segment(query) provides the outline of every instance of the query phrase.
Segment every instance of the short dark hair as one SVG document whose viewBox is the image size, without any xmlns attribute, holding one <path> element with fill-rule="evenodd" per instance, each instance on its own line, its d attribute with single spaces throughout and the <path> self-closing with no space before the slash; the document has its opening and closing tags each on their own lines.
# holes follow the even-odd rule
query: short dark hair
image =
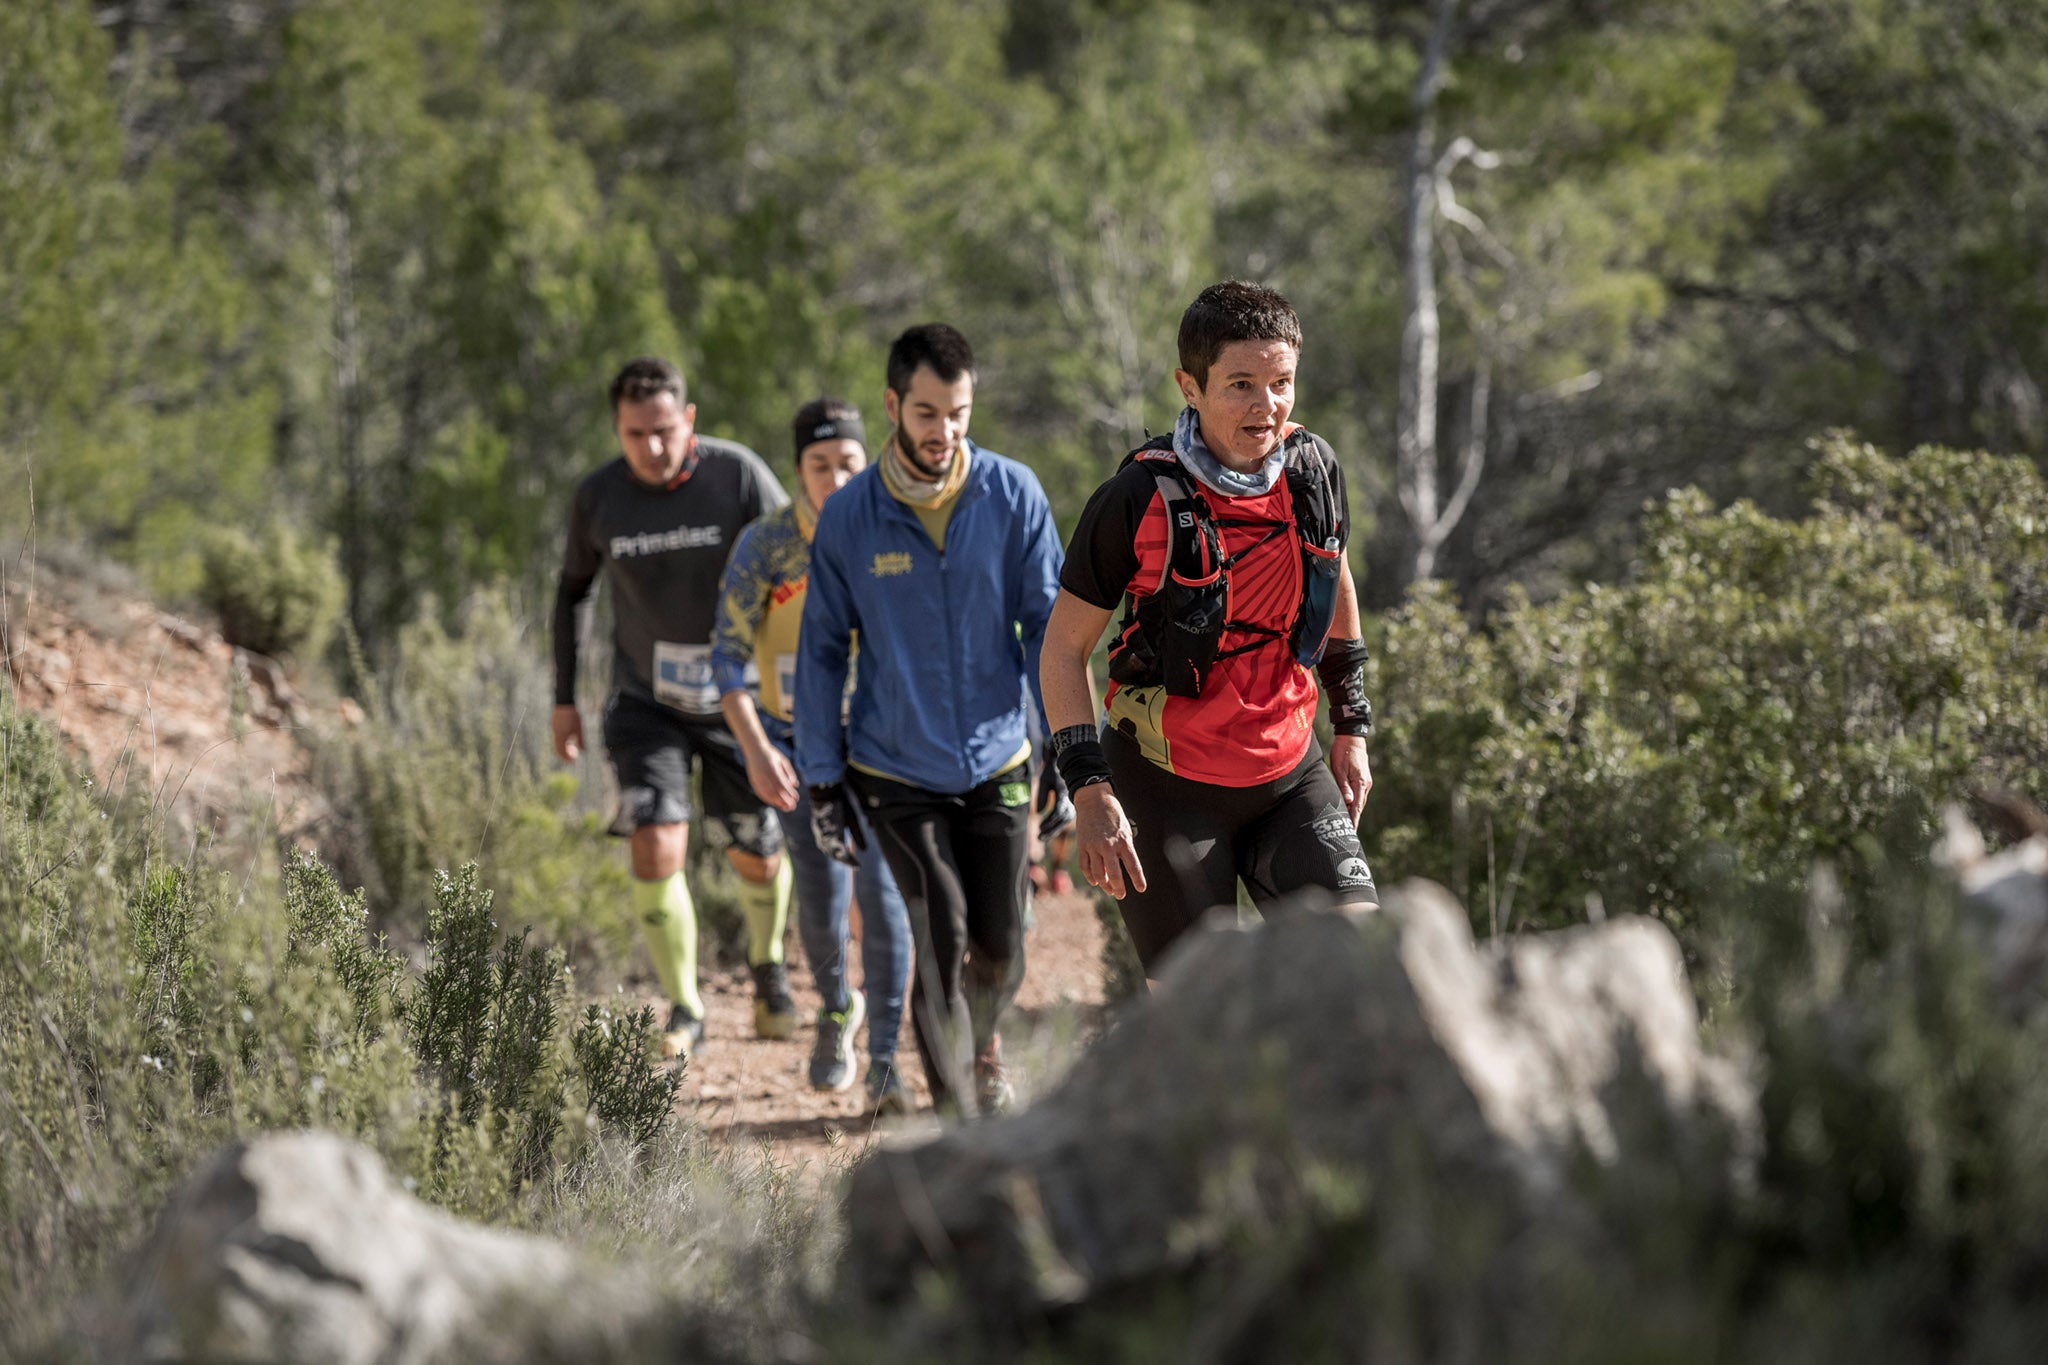
<svg viewBox="0 0 2048 1365">
<path fill-rule="evenodd" d="M 953 327 L 943 323 L 927 323 L 909 328 L 896 339 L 889 351 L 886 369 L 887 387 L 900 396 L 906 394 L 913 375 L 920 366 L 929 366 L 940 380 L 949 384 L 974 371 L 975 365 L 972 349 L 965 337 Z"/>
<path fill-rule="evenodd" d="M 836 437 L 854 440 L 867 449 L 860 410 L 847 400 L 832 396 L 820 396 L 805 403 L 796 412 L 792 420 L 792 434 L 795 454 L 799 462 L 805 449 L 816 441 Z M 818 433 L 821 428 L 832 431 L 832 436 L 821 437 Z"/>
<path fill-rule="evenodd" d="M 1270 287 L 1232 279 L 1206 287 L 1184 312 L 1178 335 L 1179 368 L 1191 375 L 1204 391 L 1209 370 L 1227 344 L 1238 341 L 1282 341 L 1300 351 L 1303 337 L 1298 316 L 1285 298 Z"/>
<path fill-rule="evenodd" d="M 620 404 L 625 401 L 640 402 L 650 400 L 665 392 L 674 394 L 679 405 L 687 402 L 687 391 L 683 374 L 677 366 L 663 358 L 654 356 L 642 356 L 627 362 L 612 381 L 609 392 L 612 413 L 616 417 Z"/>
</svg>

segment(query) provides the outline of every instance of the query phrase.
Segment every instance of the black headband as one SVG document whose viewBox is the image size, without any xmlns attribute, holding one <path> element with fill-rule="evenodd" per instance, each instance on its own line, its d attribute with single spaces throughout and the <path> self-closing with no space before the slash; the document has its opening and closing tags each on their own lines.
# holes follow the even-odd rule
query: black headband
<svg viewBox="0 0 2048 1365">
<path fill-rule="evenodd" d="M 864 430 L 861 417 L 857 416 L 842 418 L 825 417 L 815 422 L 796 425 L 793 430 L 796 454 L 800 458 L 805 448 L 814 443 L 837 439 L 850 439 L 865 448 Z"/>
</svg>

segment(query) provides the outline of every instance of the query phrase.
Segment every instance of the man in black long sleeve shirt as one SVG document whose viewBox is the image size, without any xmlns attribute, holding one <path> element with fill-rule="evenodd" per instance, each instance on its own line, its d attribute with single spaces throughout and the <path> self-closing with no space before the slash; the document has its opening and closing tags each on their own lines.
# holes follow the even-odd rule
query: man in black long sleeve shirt
<svg viewBox="0 0 2048 1365">
<path fill-rule="evenodd" d="M 782 957 L 790 881 L 780 853 L 780 826 L 750 789 L 740 748 L 724 722 L 709 660 L 720 574 L 742 527 L 788 500 L 763 460 L 745 446 L 696 434 L 681 372 L 664 360 L 645 358 L 630 362 L 612 383 L 612 413 L 621 455 L 582 481 L 572 507 L 554 613 L 555 706 L 552 721 L 555 750 L 565 762 L 581 753 L 584 729 L 575 702 L 579 610 L 602 571 L 611 587 L 614 618 L 612 688 L 602 730 L 621 792 L 612 830 L 630 840 L 634 909 L 671 1005 L 663 1047 L 670 1056 L 689 1052 L 702 1038 L 704 1009 L 697 985 L 695 909 L 683 874 L 690 817 L 690 766 L 700 763 L 705 828 L 739 875 L 756 989 L 755 1024 L 760 1036 L 789 1037 L 797 1022 Z"/>
</svg>

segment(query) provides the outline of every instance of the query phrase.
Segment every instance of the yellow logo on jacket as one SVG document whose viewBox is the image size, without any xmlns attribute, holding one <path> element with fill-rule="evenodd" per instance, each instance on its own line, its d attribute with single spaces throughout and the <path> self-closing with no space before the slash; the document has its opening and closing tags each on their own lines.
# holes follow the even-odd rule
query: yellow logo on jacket
<svg viewBox="0 0 2048 1365">
<path fill-rule="evenodd" d="M 905 550 L 894 552 L 876 552 L 871 568 L 871 575 L 878 578 L 907 574 L 912 571 L 913 563 L 911 554 Z"/>
</svg>

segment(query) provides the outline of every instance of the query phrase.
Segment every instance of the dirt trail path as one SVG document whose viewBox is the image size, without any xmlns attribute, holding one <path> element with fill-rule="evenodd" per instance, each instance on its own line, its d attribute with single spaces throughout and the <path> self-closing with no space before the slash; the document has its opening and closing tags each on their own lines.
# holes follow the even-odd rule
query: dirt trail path
<svg viewBox="0 0 2048 1365">
<path fill-rule="evenodd" d="M 913 1117 L 878 1125 L 865 1114 L 861 1085 L 839 1094 L 812 1092 L 805 1077 L 820 1002 L 799 950 L 791 956 L 791 981 L 802 1024 L 793 1040 L 769 1041 L 752 1037 L 752 982 L 743 969 L 709 973 L 704 983 L 707 1018 L 707 1043 L 686 1072 L 677 1112 L 740 1154 L 760 1153 L 779 1165 L 805 1165 L 825 1174 L 841 1168 L 874 1143 L 921 1134 L 935 1128 L 909 1022 L 905 1020 L 898 1054 L 919 1109 Z M 1038 897 L 1028 943 L 1026 976 L 1003 1032 L 1006 1057 L 1022 1100 L 1042 1091 L 1070 1061 L 1079 1042 L 1098 1028 L 1103 1006 L 1102 929 L 1087 895 L 1071 893 Z M 860 1055 L 865 1068 L 865 1030 Z"/>
</svg>

